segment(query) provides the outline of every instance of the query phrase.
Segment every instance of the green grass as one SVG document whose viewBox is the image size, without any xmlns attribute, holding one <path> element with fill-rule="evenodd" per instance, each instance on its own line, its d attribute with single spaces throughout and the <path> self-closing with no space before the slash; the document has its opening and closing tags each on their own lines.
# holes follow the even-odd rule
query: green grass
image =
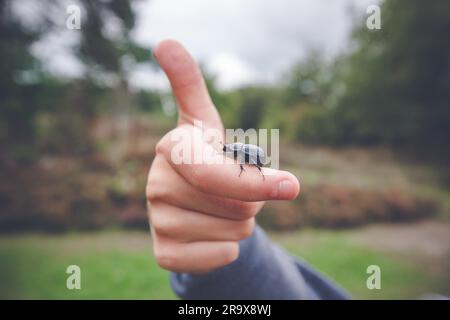
<svg viewBox="0 0 450 320">
<path fill-rule="evenodd" d="M 151 245 L 148 235 L 134 232 L 120 232 L 116 231 L 93 234 L 76 233 L 58 236 L 41 235 L 9 236 L 0 237 L 0 298 L 43 299 L 170 299 L 176 298 L 169 288 L 167 272 L 158 268 L 151 254 Z M 314 266 L 334 279 L 351 293 L 354 298 L 413 298 L 432 289 L 431 284 L 437 279 L 432 279 L 414 266 L 379 253 L 349 244 L 344 233 L 328 231 L 307 231 L 283 235 L 273 235 L 273 239 L 294 254 L 300 256 Z M 382 270 L 382 290 L 367 290 L 366 285 L 366 267 L 371 264 L 378 264 Z M 82 290 L 67 290 L 66 285 L 66 267 L 73 264 L 80 266 L 82 274 Z"/>
<path fill-rule="evenodd" d="M 340 285 L 349 291 L 353 298 L 358 299 L 412 299 L 432 290 L 434 280 L 429 277 L 417 267 L 381 253 L 361 247 L 350 244 L 346 237 L 344 232 L 322 231 L 313 230 L 304 232 L 299 240 L 298 233 L 281 237 L 273 236 L 274 240 L 281 243 L 286 249 L 298 257 L 304 260 L 331 278 Z M 371 275 L 366 272 L 368 265 L 378 265 L 381 270 L 381 290 L 368 290 L 366 284 L 366 280 Z"/>
<path fill-rule="evenodd" d="M 6 247 L 4 238 L 0 247 L 0 298 L 38 299 L 171 299 L 175 298 L 168 285 L 168 273 L 157 266 L 151 255 L 150 249 L 129 250 L 125 248 L 96 248 L 95 243 L 92 247 L 83 243 L 84 248 L 77 248 L 71 252 L 69 241 L 77 241 L 77 235 L 61 236 L 62 244 L 58 244 L 59 237 L 52 237 L 40 235 L 21 239 L 17 238 L 7 239 L 8 244 Z M 81 290 L 67 290 L 66 285 L 67 276 L 66 268 L 73 263 L 81 268 Z M 97 241 L 94 235 L 91 240 Z M 126 238 L 125 234 L 120 236 Z"/>
</svg>

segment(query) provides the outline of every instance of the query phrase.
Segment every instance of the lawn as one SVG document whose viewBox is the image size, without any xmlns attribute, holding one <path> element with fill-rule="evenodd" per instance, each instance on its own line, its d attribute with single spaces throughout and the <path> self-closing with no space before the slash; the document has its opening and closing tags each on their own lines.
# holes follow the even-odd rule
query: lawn
<svg viewBox="0 0 450 320">
<path fill-rule="evenodd" d="M 169 288 L 168 273 L 157 266 L 151 253 L 151 241 L 148 234 L 139 232 L 106 231 L 97 233 L 72 233 L 61 235 L 43 235 L 39 234 L 4 236 L 0 237 L 0 298 L 41 299 L 171 299 L 176 298 Z M 284 234 L 270 234 L 273 239 L 292 253 L 300 257 L 331 277 L 345 288 L 356 298 L 413 298 L 436 289 L 436 284 L 444 280 L 428 274 L 411 262 L 351 243 L 348 232 L 308 230 Z M 366 267 L 372 264 L 380 265 L 382 272 L 382 290 L 367 290 L 366 285 Z M 82 275 L 81 290 L 67 290 L 66 285 L 66 267 L 73 264 L 80 266 Z"/>
<path fill-rule="evenodd" d="M 4 298 L 47 299 L 171 299 L 175 298 L 168 284 L 168 273 L 157 266 L 151 255 L 149 239 L 144 234 L 109 232 L 97 234 L 72 234 L 59 236 L 35 235 L 20 237 L 9 237 L 0 239 L 0 296 Z M 75 264 L 81 268 L 81 290 L 67 290 L 66 285 L 66 267 Z M 115 246 L 120 239 L 124 241 L 125 245 Z M 133 240 L 141 242 L 134 247 Z M 143 242 L 149 246 L 143 247 Z"/>
<path fill-rule="evenodd" d="M 312 265 L 344 287 L 356 299 L 404 299 L 415 298 L 432 289 L 433 278 L 429 277 L 412 263 L 407 263 L 385 254 L 360 246 L 351 244 L 348 238 L 348 232 L 307 230 L 300 237 L 298 232 L 293 234 L 273 236 L 274 240 L 279 243 L 288 251 Z M 369 265 L 378 265 L 381 270 L 381 290 L 371 290 L 367 289 L 366 281 L 369 276 L 366 272 Z"/>
</svg>

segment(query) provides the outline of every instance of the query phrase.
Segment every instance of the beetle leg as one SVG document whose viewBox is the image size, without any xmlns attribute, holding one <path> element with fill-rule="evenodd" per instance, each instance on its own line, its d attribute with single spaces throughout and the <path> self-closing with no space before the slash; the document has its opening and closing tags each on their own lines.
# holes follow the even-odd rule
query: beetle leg
<svg viewBox="0 0 450 320">
<path fill-rule="evenodd" d="M 258 165 L 254 165 L 257 167 L 263 178 L 264 181 L 265 179 L 265 177 L 260 166 Z"/>
<path fill-rule="evenodd" d="M 240 172 L 238 177 L 240 177 L 243 171 L 245 171 L 245 170 L 242 164 L 240 164 Z"/>
</svg>

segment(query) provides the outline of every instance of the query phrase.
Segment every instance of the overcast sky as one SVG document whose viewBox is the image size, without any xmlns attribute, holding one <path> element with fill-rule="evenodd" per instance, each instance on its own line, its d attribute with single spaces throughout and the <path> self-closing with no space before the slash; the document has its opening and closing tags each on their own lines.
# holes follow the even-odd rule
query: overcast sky
<svg viewBox="0 0 450 320">
<path fill-rule="evenodd" d="M 209 73 L 216 75 L 219 86 L 224 89 L 233 88 L 252 83 L 266 83 L 276 80 L 294 63 L 303 57 L 311 49 L 321 50 L 325 56 L 332 57 L 348 48 L 349 35 L 356 16 L 364 16 L 368 5 L 378 3 L 378 0 L 227 0 L 222 1 L 200 0 L 142 0 L 135 3 L 134 7 L 137 14 L 137 25 L 132 35 L 141 44 L 149 47 L 166 38 L 174 38 L 183 43 L 195 58 L 199 60 Z M 62 43 L 76 42 L 76 33 L 72 36 L 59 37 L 55 35 L 46 43 L 35 46 L 34 52 L 45 60 L 47 65 L 52 71 L 68 75 L 77 75 L 81 67 L 61 49 Z M 168 81 L 161 72 L 142 68 L 133 73 L 131 81 L 133 86 L 157 88 L 168 88 Z"/>
<path fill-rule="evenodd" d="M 201 0 L 186 1 L 168 0 L 154 0 L 150 2 L 145 1 L 137 5 L 138 23 L 135 35 L 137 40 L 143 44 L 155 44 L 164 38 L 174 38 L 182 42 L 191 52 L 195 58 L 199 59 L 207 70 L 217 76 L 218 84 L 223 88 L 230 88 L 250 83 L 270 82 L 281 76 L 288 67 L 300 59 L 311 49 L 318 49 L 328 56 L 336 55 L 347 47 L 354 16 L 363 16 L 368 5 L 379 2 L 372 0 L 232 0 L 221 1 Z M 147 72 L 139 72 L 134 78 L 134 82 L 165 86 L 167 83 L 164 78 L 157 75 L 149 76 Z"/>
</svg>

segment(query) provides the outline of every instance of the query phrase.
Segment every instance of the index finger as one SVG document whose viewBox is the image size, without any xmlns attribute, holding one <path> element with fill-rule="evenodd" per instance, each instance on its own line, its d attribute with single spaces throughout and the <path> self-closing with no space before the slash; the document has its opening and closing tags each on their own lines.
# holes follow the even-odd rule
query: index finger
<svg viewBox="0 0 450 320">
<path fill-rule="evenodd" d="M 296 177 L 292 174 L 286 171 L 277 170 L 269 168 L 262 168 L 264 179 L 258 169 L 251 165 L 244 165 L 245 171 L 240 176 L 240 166 L 232 159 L 226 158 L 222 155 L 218 153 L 213 153 L 204 157 L 202 163 L 194 163 L 191 161 L 179 162 L 174 160 L 174 150 L 180 150 L 177 140 L 173 138 L 173 135 L 181 136 L 179 130 L 187 130 L 182 135 L 191 137 L 190 146 L 183 145 L 181 149 L 193 153 L 197 150 L 205 150 L 213 147 L 201 140 L 196 140 L 195 136 L 192 132 L 200 129 L 189 126 L 184 126 L 176 129 L 170 132 L 162 139 L 157 148 L 157 152 L 163 155 L 172 167 L 181 175 L 185 178 L 187 182 L 201 191 L 210 194 L 245 201 L 286 200 L 291 200 L 297 197 L 300 190 L 300 186 Z M 198 148 L 201 143 L 202 148 Z"/>
</svg>

